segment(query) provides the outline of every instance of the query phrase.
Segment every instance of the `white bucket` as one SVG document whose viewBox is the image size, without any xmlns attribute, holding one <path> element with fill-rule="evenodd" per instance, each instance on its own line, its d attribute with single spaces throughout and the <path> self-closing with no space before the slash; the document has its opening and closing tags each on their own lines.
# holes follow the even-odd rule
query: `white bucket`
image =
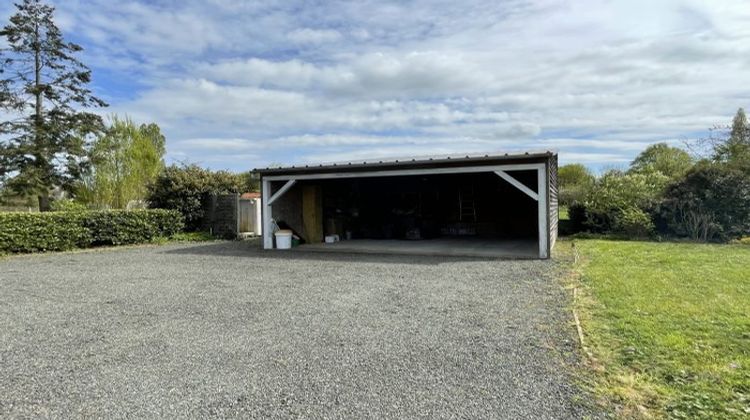
<svg viewBox="0 0 750 420">
<path fill-rule="evenodd" d="M 288 230 L 280 230 L 275 233 L 276 243 L 276 249 L 290 249 L 292 246 L 292 231 Z"/>
</svg>

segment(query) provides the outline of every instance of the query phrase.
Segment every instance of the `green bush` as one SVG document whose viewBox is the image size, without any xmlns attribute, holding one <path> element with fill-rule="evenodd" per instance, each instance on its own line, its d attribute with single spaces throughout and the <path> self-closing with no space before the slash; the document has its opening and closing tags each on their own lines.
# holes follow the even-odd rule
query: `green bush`
<svg viewBox="0 0 750 420">
<path fill-rule="evenodd" d="M 624 229 L 628 230 L 635 227 L 631 223 L 639 224 L 637 220 L 645 221 L 642 216 L 651 214 L 657 206 L 670 179 L 659 172 L 645 173 L 624 173 L 617 171 L 610 171 L 598 179 L 590 191 L 584 203 L 586 218 L 585 224 L 592 232 L 609 233 L 607 232 L 627 233 Z M 649 230 L 653 230 L 653 224 L 642 225 Z M 630 220 L 624 220 L 625 216 Z"/>
<path fill-rule="evenodd" d="M 9 212 L 0 214 L 0 253 L 17 253 L 52 251 L 60 251 L 89 246 L 91 242 L 91 231 L 83 226 L 83 213 L 62 212 L 32 213 Z"/>
<path fill-rule="evenodd" d="M 580 202 L 574 202 L 567 207 L 567 219 L 560 218 L 559 223 L 559 234 L 564 236 L 586 231 L 587 229 L 585 224 L 586 220 L 586 216 L 585 205 Z"/>
<path fill-rule="evenodd" d="M 616 224 L 613 229 L 617 232 L 622 233 L 630 237 L 640 238 L 649 236 L 655 232 L 655 225 L 651 218 L 651 215 L 638 208 L 627 208 L 622 210 L 616 219 Z"/>
<path fill-rule="evenodd" d="M 179 211 L 184 217 L 187 230 L 192 231 L 198 230 L 204 215 L 203 202 L 207 195 L 213 193 L 241 193 L 247 191 L 253 178 L 248 175 L 235 174 L 225 171 L 219 171 L 213 172 L 195 165 L 178 166 L 173 165 L 166 168 L 149 187 L 147 200 L 151 208 L 171 209 Z"/>
<path fill-rule="evenodd" d="M 175 211 L 154 209 L 129 211 L 124 210 L 30 213 L 13 212 L 0 214 L 0 252 L 11 253 L 21 253 L 51 251 L 60 251 L 100 245 L 117 245 L 149 242 L 160 237 L 170 237 L 180 232 L 183 227 L 182 215 Z"/>
<path fill-rule="evenodd" d="M 594 185 L 595 179 L 594 175 L 582 164 L 569 164 L 560 167 L 558 171 L 558 176 L 559 198 L 560 205 L 569 206 L 576 202 L 583 201 L 591 188 Z"/>
<path fill-rule="evenodd" d="M 51 201 L 51 211 L 84 211 L 88 208 L 82 203 L 78 202 L 71 199 L 62 199 L 58 200 Z"/>
<path fill-rule="evenodd" d="M 116 245 L 142 243 L 149 242 L 159 237 L 169 237 L 179 232 L 183 227 L 182 217 L 178 212 L 160 209 L 153 209 L 149 210 L 138 210 L 126 211 L 122 210 L 86 212 L 83 221 L 84 226 L 90 230 L 92 237 L 92 245 Z"/>
<path fill-rule="evenodd" d="M 725 165 L 707 165 L 703 164 L 693 169 L 682 179 L 670 185 L 665 192 L 664 200 L 660 207 L 662 217 L 666 220 L 673 233 L 702 241 L 726 241 L 750 234 L 750 177 L 739 170 L 729 168 Z"/>
</svg>

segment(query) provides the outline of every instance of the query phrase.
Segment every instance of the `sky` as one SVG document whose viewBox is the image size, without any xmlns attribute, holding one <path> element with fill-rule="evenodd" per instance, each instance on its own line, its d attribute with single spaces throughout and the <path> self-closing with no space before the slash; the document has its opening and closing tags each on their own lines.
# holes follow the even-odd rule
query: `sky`
<svg viewBox="0 0 750 420">
<path fill-rule="evenodd" d="M 379 158 L 550 150 L 559 152 L 561 164 L 581 162 L 596 170 L 624 166 L 650 143 L 665 142 L 676 145 L 705 136 L 709 127 L 730 122 L 737 108 L 750 106 L 750 3 L 746 0 L 601 0 L 554 1 L 550 0 L 272 1 L 210 0 L 56 0 L 56 21 L 66 38 L 84 47 L 80 57 L 93 71 L 93 91 L 111 105 L 101 113 L 127 115 L 137 122 L 156 122 L 167 137 L 167 162 L 195 163 L 214 169 L 244 170 L 271 165 L 359 160 Z M 0 17 L 6 22 L 14 7 L 5 0 L 0 5 Z"/>
</svg>

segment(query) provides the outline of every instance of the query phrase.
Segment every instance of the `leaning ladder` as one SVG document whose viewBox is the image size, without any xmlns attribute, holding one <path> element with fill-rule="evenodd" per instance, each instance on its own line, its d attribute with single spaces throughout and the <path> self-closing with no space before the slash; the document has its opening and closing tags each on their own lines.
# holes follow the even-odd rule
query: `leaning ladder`
<svg viewBox="0 0 750 420">
<path fill-rule="evenodd" d="M 462 222 L 476 222 L 477 218 L 476 213 L 474 186 L 473 185 L 459 189 L 459 220 Z"/>
</svg>

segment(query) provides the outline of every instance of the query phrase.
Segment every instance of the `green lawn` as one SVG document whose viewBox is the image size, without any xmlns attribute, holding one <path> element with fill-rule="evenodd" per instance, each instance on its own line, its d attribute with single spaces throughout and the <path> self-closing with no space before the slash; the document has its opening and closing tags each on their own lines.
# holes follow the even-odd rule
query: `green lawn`
<svg viewBox="0 0 750 420">
<path fill-rule="evenodd" d="M 713 245 L 591 240 L 575 240 L 582 259 L 578 268 L 579 299 L 576 305 L 580 316 L 586 343 L 595 356 L 596 388 L 623 416 L 646 417 L 725 419 L 750 417 L 750 245 Z M 570 248 L 570 242 L 565 240 L 560 248 Z"/>
</svg>

